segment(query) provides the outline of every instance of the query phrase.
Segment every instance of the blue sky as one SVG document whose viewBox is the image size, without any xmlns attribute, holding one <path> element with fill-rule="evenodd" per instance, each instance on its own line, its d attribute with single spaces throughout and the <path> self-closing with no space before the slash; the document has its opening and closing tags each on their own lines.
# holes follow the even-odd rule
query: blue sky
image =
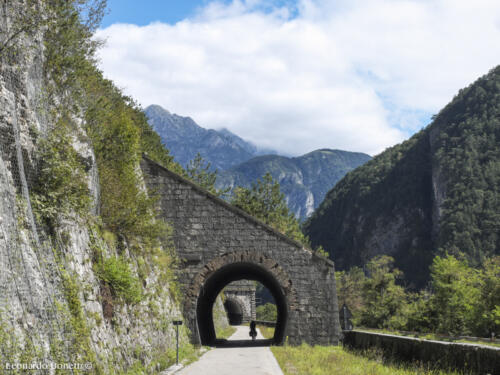
<svg viewBox="0 0 500 375">
<path fill-rule="evenodd" d="M 211 2 L 210 0 L 145 0 L 138 2 L 138 0 L 108 0 L 108 14 L 103 18 L 102 26 L 107 27 L 114 23 L 129 23 L 143 26 L 153 22 L 162 22 L 170 24 L 174 24 L 196 14 L 196 11 Z M 270 0 L 265 2 L 259 9 L 268 10 L 274 6 L 278 6 L 289 5 L 292 9 L 297 2 L 292 0 Z M 219 0 L 220 3 L 227 4 L 231 2 L 230 0 Z"/>
<path fill-rule="evenodd" d="M 172 24 L 190 16 L 195 12 L 196 8 L 206 5 L 209 0 L 145 0 L 141 1 L 133 0 L 108 0 L 108 13 L 103 20 L 103 28 L 115 23 L 129 23 L 143 26 L 155 21 L 158 21 Z"/>
<path fill-rule="evenodd" d="M 106 76 L 145 107 L 157 103 L 171 112 L 191 117 L 204 128 L 226 128 L 259 146 L 298 156 L 318 148 L 333 148 L 376 154 L 410 136 L 428 124 L 432 116 L 447 104 L 458 91 L 500 63 L 500 2 L 496 0 L 291 0 L 165 0 L 161 1 L 107 0 L 110 10 L 96 36 L 107 42 L 99 52 L 100 66 Z"/>
</svg>

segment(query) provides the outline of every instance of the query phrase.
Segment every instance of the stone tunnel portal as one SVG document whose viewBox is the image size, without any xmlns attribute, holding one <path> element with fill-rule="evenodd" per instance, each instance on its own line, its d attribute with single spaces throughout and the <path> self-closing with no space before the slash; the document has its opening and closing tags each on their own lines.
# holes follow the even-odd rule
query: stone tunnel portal
<svg viewBox="0 0 500 375">
<path fill-rule="evenodd" d="M 231 325 L 239 325 L 253 321 L 251 320 L 256 320 L 256 305 L 257 301 L 256 298 L 257 286 L 262 284 L 248 280 L 240 280 L 231 283 L 223 289 L 225 300 L 224 306 L 229 319 Z M 236 323 L 231 323 L 231 317 L 238 318 L 233 320 Z M 232 315 L 235 314 L 239 314 L 239 310 L 241 310 L 241 320 L 239 315 Z"/>
<path fill-rule="evenodd" d="M 277 306 L 277 318 L 275 332 L 273 339 L 273 343 L 278 345 L 284 342 L 286 328 L 288 319 L 289 309 L 289 304 L 283 288 L 273 274 L 258 264 L 247 262 L 239 262 L 226 265 L 220 268 L 208 277 L 201 290 L 198 298 L 196 311 L 199 335 L 202 345 L 210 345 L 214 344 L 216 337 L 212 312 L 215 301 L 218 295 L 226 285 L 232 282 L 244 279 L 257 281 L 264 285 L 270 291 L 274 298 Z"/>
<path fill-rule="evenodd" d="M 227 298 L 226 296 L 226 300 L 224 304 L 224 307 L 226 311 L 228 318 L 229 324 L 232 325 L 241 325 L 243 322 L 243 314 L 244 312 L 240 302 L 235 298 Z"/>
<path fill-rule="evenodd" d="M 214 325 L 212 318 L 212 306 L 218 294 L 230 282 L 243 279 L 259 281 L 273 294 L 278 310 L 278 317 L 274 340 L 279 345 L 286 336 L 290 345 L 299 345 L 303 342 L 324 345 L 337 345 L 341 334 L 338 311 L 334 264 L 300 244 L 187 180 L 144 156 L 140 164 L 148 190 L 158 196 L 159 217 L 172 225 L 174 246 L 181 261 L 177 276 L 184 298 L 182 311 L 185 322 L 191 333 L 191 342 L 196 345 L 209 343 L 215 339 Z"/>
</svg>

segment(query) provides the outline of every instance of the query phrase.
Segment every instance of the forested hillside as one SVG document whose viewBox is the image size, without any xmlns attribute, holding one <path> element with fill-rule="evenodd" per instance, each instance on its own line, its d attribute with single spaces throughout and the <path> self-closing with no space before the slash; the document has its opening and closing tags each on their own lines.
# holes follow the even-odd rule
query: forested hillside
<svg viewBox="0 0 500 375">
<path fill-rule="evenodd" d="M 305 231 L 314 246 L 322 245 L 336 263 L 338 270 L 364 265 L 375 255 L 386 254 L 395 257 L 395 265 L 404 272 L 407 284 L 423 287 L 429 279 L 429 267 L 435 255 L 449 254 L 465 258 L 473 265 L 480 265 L 484 258 L 500 253 L 500 66 L 496 68 L 460 92 L 433 120 L 429 126 L 401 144 L 388 149 L 364 165 L 349 173 L 328 193 L 324 201 L 305 225 Z"/>
</svg>

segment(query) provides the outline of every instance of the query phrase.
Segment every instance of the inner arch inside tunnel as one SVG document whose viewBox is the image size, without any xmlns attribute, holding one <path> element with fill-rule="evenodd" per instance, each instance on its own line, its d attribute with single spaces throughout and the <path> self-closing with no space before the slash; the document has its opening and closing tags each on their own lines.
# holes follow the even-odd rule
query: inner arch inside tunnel
<svg viewBox="0 0 500 375">
<path fill-rule="evenodd" d="M 240 302 L 235 298 L 227 298 L 226 296 L 226 302 L 225 300 L 224 306 L 229 322 L 230 325 L 241 325 L 243 321 L 244 310 Z"/>
<path fill-rule="evenodd" d="M 218 295 L 226 285 L 232 282 L 244 279 L 258 281 L 268 289 L 274 298 L 277 308 L 277 320 L 273 339 L 273 343 L 278 345 L 284 342 L 285 334 L 289 312 L 289 304 L 284 290 L 282 286 L 276 278 L 270 271 L 258 264 L 243 261 L 234 263 L 226 264 L 211 274 L 206 280 L 202 287 L 197 300 L 196 314 L 198 329 L 200 340 L 202 345 L 214 345 L 216 338 L 216 334 L 213 319 L 213 306 Z"/>
</svg>

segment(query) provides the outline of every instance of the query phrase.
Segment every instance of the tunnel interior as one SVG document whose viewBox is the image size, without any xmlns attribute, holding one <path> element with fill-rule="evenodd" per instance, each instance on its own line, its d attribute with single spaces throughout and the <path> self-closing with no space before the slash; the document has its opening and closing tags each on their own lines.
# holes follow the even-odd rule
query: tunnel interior
<svg viewBox="0 0 500 375">
<path fill-rule="evenodd" d="M 238 302 L 233 299 L 227 299 L 224 303 L 224 307 L 226 311 L 228 318 L 229 324 L 232 325 L 241 325 L 243 321 L 243 310 L 241 306 Z"/>
<path fill-rule="evenodd" d="M 274 336 L 272 342 L 278 345 L 283 344 L 288 317 L 288 301 L 281 286 L 272 273 L 259 265 L 253 263 L 243 262 L 239 262 L 226 265 L 217 270 L 207 279 L 200 292 L 197 303 L 197 317 L 198 329 L 202 345 L 214 345 L 216 340 L 216 336 L 213 318 L 213 306 L 218 295 L 226 285 L 234 281 L 245 279 L 258 281 L 268 289 L 274 298 L 277 308 L 277 318 Z"/>
</svg>

